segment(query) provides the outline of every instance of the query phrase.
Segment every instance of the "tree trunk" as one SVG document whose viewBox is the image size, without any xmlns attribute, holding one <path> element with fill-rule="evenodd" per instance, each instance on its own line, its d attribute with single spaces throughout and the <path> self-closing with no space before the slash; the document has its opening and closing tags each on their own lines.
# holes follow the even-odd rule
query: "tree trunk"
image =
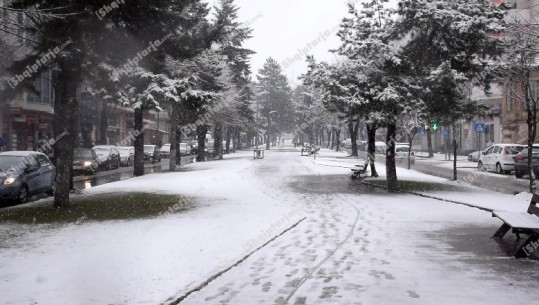
<svg viewBox="0 0 539 305">
<path fill-rule="evenodd" d="M 415 135 L 407 131 L 408 142 L 410 149 L 408 151 L 408 170 L 412 169 L 411 168 L 411 160 L 412 144 L 414 136 Z"/>
<path fill-rule="evenodd" d="M 536 192 L 536 178 L 533 169 L 533 149 L 532 149 L 537 133 L 537 109 L 536 102 L 534 98 L 529 96 L 529 74 L 525 86 L 525 98 L 527 113 L 528 137 L 527 139 L 528 149 L 527 153 L 528 157 L 528 165 L 529 185 L 530 193 L 535 194 Z"/>
<path fill-rule="evenodd" d="M 427 134 L 428 150 L 429 158 L 430 158 L 434 157 L 433 153 L 432 138 L 431 126 L 432 126 L 430 119 L 427 123 L 429 127 L 427 129 Z"/>
<path fill-rule="evenodd" d="M 455 125 L 453 123 L 452 128 L 452 137 L 453 135 L 452 145 L 454 157 L 453 162 L 453 176 L 454 174 L 453 180 L 456 181 L 458 180 L 457 163 L 457 149 L 458 151 L 456 136 L 457 136 L 456 131 Z"/>
<path fill-rule="evenodd" d="M 102 106 L 100 119 L 100 123 L 99 134 L 100 134 L 98 143 L 101 145 L 107 145 L 108 127 L 109 126 L 108 121 L 108 109 L 107 104 L 106 102 L 102 102 Z"/>
<path fill-rule="evenodd" d="M 232 138 L 233 130 L 232 128 L 228 128 L 226 132 L 226 143 L 225 152 L 226 154 L 230 154 L 230 150 L 231 142 Z"/>
<path fill-rule="evenodd" d="M 172 173 L 176 171 L 177 159 L 177 152 L 179 148 L 179 144 L 177 140 L 177 130 L 178 122 L 179 106 L 177 103 L 173 103 L 171 107 L 170 120 L 170 144 L 169 165 L 169 169 Z"/>
<path fill-rule="evenodd" d="M 396 171 L 395 154 L 395 147 L 396 127 L 395 123 L 389 123 L 387 127 L 386 142 L 386 175 L 388 187 L 388 192 L 393 193 L 399 192 L 400 190 Z"/>
<path fill-rule="evenodd" d="M 376 136 L 376 127 L 371 125 L 367 124 L 368 145 L 368 149 L 367 149 L 370 166 L 371 172 L 371 177 L 378 177 L 378 176 L 375 165 L 375 156 L 376 150 L 375 146 Z"/>
<path fill-rule="evenodd" d="M 336 150 L 337 152 L 340 151 L 340 135 L 341 131 L 340 128 L 336 128 L 335 132 L 336 146 Z"/>
<path fill-rule="evenodd" d="M 333 138 L 332 140 L 333 133 L 331 128 L 328 128 L 326 132 L 327 134 L 327 140 L 328 140 L 327 144 L 327 148 L 329 149 L 333 149 L 333 143 L 332 145 Z"/>
<path fill-rule="evenodd" d="M 59 138 L 54 146 L 56 163 L 56 169 L 57 175 L 54 202 L 54 208 L 65 208 L 69 207 L 69 197 L 73 179 L 72 170 L 74 145 L 77 138 L 75 131 L 76 114 L 78 110 L 78 102 L 76 98 L 77 95 L 78 77 L 69 73 L 61 73 L 55 85 L 55 92 L 56 94 L 54 128 L 55 136 Z"/>
<path fill-rule="evenodd" d="M 144 111 L 140 108 L 136 108 L 134 115 L 134 128 L 135 132 L 140 133 L 136 138 L 135 136 L 134 145 L 135 150 L 134 171 L 134 176 L 138 177 L 144 175 L 144 142 L 143 121 Z"/>
<path fill-rule="evenodd" d="M 242 149 L 241 144 L 241 130 L 238 130 L 236 133 L 237 138 L 236 141 L 236 145 L 235 150 L 240 150 Z"/>
<path fill-rule="evenodd" d="M 357 126 L 358 125 L 354 126 L 355 125 L 353 120 L 350 120 L 348 123 L 348 127 L 350 135 L 351 141 L 352 151 L 351 156 L 354 157 L 358 157 L 357 140 Z"/>
<path fill-rule="evenodd" d="M 214 157 L 218 157 L 219 161 L 223 159 L 223 144 L 222 146 L 223 138 L 223 123 L 218 121 L 219 122 L 215 122 L 214 137 Z"/>
<path fill-rule="evenodd" d="M 206 157 L 206 153 L 205 150 L 206 146 L 205 144 L 206 134 L 208 129 L 208 125 L 202 125 L 197 127 L 197 132 L 198 148 L 197 159 L 195 159 L 199 162 L 205 161 Z"/>
<path fill-rule="evenodd" d="M 180 143 L 182 143 L 182 137 L 181 128 L 182 127 L 178 126 L 176 132 L 177 151 L 176 152 L 176 165 L 179 166 L 181 165 L 181 156 L 180 147 Z"/>
</svg>

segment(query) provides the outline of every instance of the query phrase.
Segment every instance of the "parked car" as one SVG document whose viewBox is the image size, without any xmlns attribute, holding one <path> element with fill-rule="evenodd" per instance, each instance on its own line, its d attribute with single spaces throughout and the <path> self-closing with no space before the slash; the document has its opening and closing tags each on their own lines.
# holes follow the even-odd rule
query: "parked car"
<svg viewBox="0 0 539 305">
<path fill-rule="evenodd" d="M 480 157 L 484 151 L 480 150 L 482 151 L 475 151 L 468 154 L 468 160 L 471 162 L 478 162 L 480 158 Z"/>
<path fill-rule="evenodd" d="M 351 149 L 352 147 L 352 141 L 349 137 L 348 139 L 345 139 L 341 144 L 341 146 L 347 149 Z"/>
<path fill-rule="evenodd" d="M 132 165 L 130 164 L 133 164 L 135 156 L 135 148 L 130 146 L 125 146 L 127 147 L 118 147 L 118 148 L 120 155 L 120 164 L 128 167 Z"/>
<path fill-rule="evenodd" d="M 86 148 L 74 148 L 73 171 L 75 173 L 84 173 L 92 175 L 96 174 L 99 170 L 99 166 L 98 157 L 93 149 Z"/>
<path fill-rule="evenodd" d="M 395 147 L 395 160 L 398 161 L 406 161 L 407 163 L 408 157 L 409 153 L 410 155 L 410 160 L 411 164 L 415 164 L 415 153 L 411 150 L 409 145 L 405 144 L 396 144 Z"/>
<path fill-rule="evenodd" d="M 191 146 L 189 144 L 185 143 L 180 143 L 180 155 L 190 155 L 191 153 Z"/>
<path fill-rule="evenodd" d="M 212 156 L 214 152 L 214 142 L 212 139 L 210 142 L 209 140 L 206 144 L 205 150 L 208 155 Z"/>
<path fill-rule="evenodd" d="M 514 165 L 515 175 L 516 178 L 521 178 L 529 173 L 528 170 L 528 150 L 526 146 L 522 151 L 513 157 L 514 161 Z M 539 174 L 539 146 L 532 146 L 532 167 L 536 178 Z"/>
<path fill-rule="evenodd" d="M 121 163 L 120 158 L 120 154 L 117 147 L 109 145 L 99 145 L 92 148 L 95 152 L 98 158 L 100 168 L 105 168 L 111 170 L 114 168 L 119 168 Z"/>
<path fill-rule="evenodd" d="M 514 162 L 513 157 L 516 155 L 526 147 L 525 145 L 513 144 L 495 144 L 486 149 L 482 154 L 478 163 L 478 170 L 495 170 L 498 174 L 509 173 L 514 170 Z"/>
<path fill-rule="evenodd" d="M 191 154 L 196 155 L 198 154 L 198 144 L 197 142 L 193 142 L 191 146 Z"/>
<path fill-rule="evenodd" d="M 153 163 L 162 161 L 161 160 L 161 155 L 160 150 L 157 145 L 144 145 L 144 160 L 147 160 Z"/>
<path fill-rule="evenodd" d="M 381 141 L 376 141 L 375 144 L 375 153 L 377 154 L 381 154 L 385 155 L 386 153 L 386 147 L 387 147 L 385 142 Z"/>
<path fill-rule="evenodd" d="M 23 203 L 27 201 L 30 195 L 44 193 L 54 195 L 56 173 L 56 169 L 47 156 L 43 153 L 30 151 L 12 151 L 10 152 L 4 152 L 0 153 L 0 198 L 10 200 L 14 200 L 19 203 Z"/>
<path fill-rule="evenodd" d="M 170 153 L 171 145 L 172 144 L 169 143 L 165 144 L 161 147 L 160 152 L 162 158 L 168 158 L 170 157 Z"/>
</svg>

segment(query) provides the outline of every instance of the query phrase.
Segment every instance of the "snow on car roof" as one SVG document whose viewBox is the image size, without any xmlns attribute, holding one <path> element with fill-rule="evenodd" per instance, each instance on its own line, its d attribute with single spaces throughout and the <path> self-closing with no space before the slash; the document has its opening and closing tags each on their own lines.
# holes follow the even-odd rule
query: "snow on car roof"
<svg viewBox="0 0 539 305">
<path fill-rule="evenodd" d="M 46 156 L 46 155 L 40 152 L 34 151 L 9 151 L 5 152 L 1 152 L 0 155 L 1 156 L 19 156 L 23 157 L 33 155 L 41 155 Z"/>
</svg>

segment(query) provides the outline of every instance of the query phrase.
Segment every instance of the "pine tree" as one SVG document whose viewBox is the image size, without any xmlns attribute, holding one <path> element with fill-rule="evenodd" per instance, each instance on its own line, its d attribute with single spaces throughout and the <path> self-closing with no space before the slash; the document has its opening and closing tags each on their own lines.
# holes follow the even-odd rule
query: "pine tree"
<svg viewBox="0 0 539 305">
<path fill-rule="evenodd" d="M 266 145 L 266 149 L 270 150 L 270 143 L 275 135 L 281 132 L 291 132 L 294 128 L 295 111 L 292 99 L 292 92 L 286 77 L 282 72 L 280 65 L 272 58 L 268 58 L 265 63 L 262 69 L 259 70 L 257 77 L 257 85 L 260 92 L 268 92 L 261 96 L 262 103 L 261 108 L 261 115 L 266 118 L 267 122 Z"/>
</svg>

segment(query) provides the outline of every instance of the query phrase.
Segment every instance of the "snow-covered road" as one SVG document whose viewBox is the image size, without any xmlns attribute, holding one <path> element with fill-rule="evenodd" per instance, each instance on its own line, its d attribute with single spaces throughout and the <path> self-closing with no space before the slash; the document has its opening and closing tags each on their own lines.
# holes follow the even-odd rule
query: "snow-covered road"
<svg viewBox="0 0 539 305">
<path fill-rule="evenodd" d="M 496 304 L 533 304 L 539 280 L 539 263 L 531 260 L 516 260 L 510 257 L 511 242 L 497 242 L 490 237 L 501 223 L 486 212 L 471 208 L 407 194 L 391 195 L 349 179 L 347 164 L 354 161 L 324 150 L 317 159 L 300 156 L 299 152 L 272 151 L 262 160 L 252 160 L 249 153 L 230 154 L 225 161 L 191 164 L 184 172 L 153 175 L 100 186 L 87 191 L 87 196 L 100 193 L 142 191 L 177 194 L 194 201 L 195 208 L 187 213 L 135 221 L 109 222 L 87 222 L 59 227 L 0 225 L 0 304 L 170 304 L 181 299 L 180 304 Z M 443 180 L 398 169 L 402 177 L 439 182 Z M 202 283 L 232 265 L 237 265 L 198 290 Z M 484 196 L 485 192 L 469 189 L 468 198 Z M 282 235 L 256 251 L 262 245 L 282 233 Z M 452 197 L 450 192 L 435 195 Z M 236 263 L 252 252 L 248 259 Z"/>
</svg>

